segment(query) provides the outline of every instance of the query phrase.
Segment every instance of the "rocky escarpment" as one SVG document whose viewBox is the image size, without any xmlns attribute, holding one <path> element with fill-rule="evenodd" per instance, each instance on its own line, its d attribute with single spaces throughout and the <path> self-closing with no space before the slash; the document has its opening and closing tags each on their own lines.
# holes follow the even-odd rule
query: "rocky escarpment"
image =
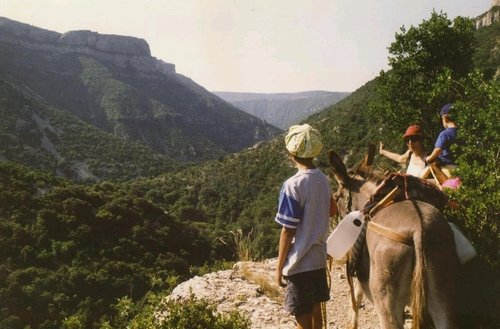
<svg viewBox="0 0 500 329">
<path fill-rule="evenodd" d="M 273 299 L 268 296 L 262 288 L 262 286 L 245 278 L 244 273 L 252 273 L 254 279 L 260 278 L 260 282 L 267 282 L 272 279 L 271 262 L 259 263 L 254 263 L 246 262 L 244 263 L 237 263 L 233 269 L 208 274 L 201 277 L 196 277 L 176 287 L 169 297 L 180 302 L 184 299 L 188 299 L 192 293 L 199 299 L 204 299 L 216 304 L 219 312 L 229 312 L 233 310 L 237 310 L 250 318 L 252 329 L 265 329 L 270 328 L 281 329 L 296 328 L 295 319 L 284 311 L 281 301 L 277 298 Z M 166 310 L 160 310 L 157 314 L 158 318 L 162 319 L 162 313 Z M 277 285 L 273 288 L 278 289 Z"/>
<path fill-rule="evenodd" d="M 294 317 L 285 312 L 283 308 L 283 298 L 284 290 L 274 283 L 274 274 L 277 259 L 272 259 L 261 262 L 238 262 L 232 270 L 221 271 L 201 276 L 197 276 L 177 286 L 168 297 L 180 302 L 189 298 L 193 293 L 196 298 L 207 300 L 217 305 L 217 310 L 223 313 L 233 310 L 237 311 L 248 316 L 251 322 L 251 329 L 294 329 L 297 325 Z M 328 328 L 333 329 L 347 328 L 349 323 L 350 294 L 348 284 L 345 275 L 345 267 L 341 265 L 334 265 L 331 270 L 331 300 L 326 305 Z M 372 305 L 366 301 L 359 313 L 359 328 L 374 329 L 379 327 L 377 317 Z M 159 309 L 157 315 L 159 322 L 167 310 Z M 408 318 L 405 328 L 411 328 L 411 322 Z"/>
<path fill-rule="evenodd" d="M 495 22 L 500 22 L 500 0 L 492 0 L 491 2 L 491 6 L 489 10 L 476 18 L 476 28 L 478 29 L 492 24 Z"/>
<path fill-rule="evenodd" d="M 129 36 L 107 35 L 86 30 L 78 31 L 72 31 L 62 34 L 14 21 L 4 17 L 0 17 L 0 41 L 19 45 L 29 49 L 55 51 L 58 53 L 80 53 L 90 55 L 114 64 L 121 68 L 132 67 L 143 73 L 160 72 L 167 74 L 175 74 L 175 65 L 164 62 L 151 56 L 149 45 L 145 40 Z"/>
</svg>

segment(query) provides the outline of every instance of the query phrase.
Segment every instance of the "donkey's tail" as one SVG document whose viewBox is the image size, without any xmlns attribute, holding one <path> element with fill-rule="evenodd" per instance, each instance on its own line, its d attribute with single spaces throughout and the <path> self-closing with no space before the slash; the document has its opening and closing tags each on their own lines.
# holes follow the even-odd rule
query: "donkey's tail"
<svg viewBox="0 0 500 329">
<path fill-rule="evenodd" d="M 415 253 L 415 264 L 412 281 L 412 312 L 413 316 L 412 323 L 412 327 L 416 329 L 422 328 L 424 315 L 426 295 L 425 294 L 426 290 L 425 283 L 425 269 L 426 267 L 424 253 L 424 244 L 423 242 L 424 238 L 423 219 L 418 205 L 414 204 L 421 219 L 421 226 L 419 231 L 415 233 L 413 238 Z"/>
</svg>

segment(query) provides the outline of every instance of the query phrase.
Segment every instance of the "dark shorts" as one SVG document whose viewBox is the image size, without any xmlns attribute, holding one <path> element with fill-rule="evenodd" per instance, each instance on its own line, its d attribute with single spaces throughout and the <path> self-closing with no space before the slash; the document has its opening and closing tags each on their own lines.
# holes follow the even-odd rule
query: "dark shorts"
<svg viewBox="0 0 500 329">
<path fill-rule="evenodd" d="M 287 283 L 285 294 L 285 310 L 293 315 L 300 315 L 310 313 L 313 309 L 313 305 L 317 303 L 328 301 L 330 297 L 329 293 L 330 289 L 327 282 L 326 269 L 312 271 L 299 273 L 286 277 Z"/>
</svg>

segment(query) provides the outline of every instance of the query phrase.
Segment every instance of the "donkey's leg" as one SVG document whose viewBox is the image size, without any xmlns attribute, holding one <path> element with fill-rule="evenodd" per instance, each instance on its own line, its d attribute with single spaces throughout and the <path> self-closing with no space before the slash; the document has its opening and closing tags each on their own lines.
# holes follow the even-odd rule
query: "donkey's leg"
<svg viewBox="0 0 500 329">
<path fill-rule="evenodd" d="M 455 305 L 456 277 L 458 269 L 458 263 L 455 252 L 450 243 L 448 246 L 442 245 L 427 250 L 427 278 L 426 282 L 428 291 L 427 296 L 427 308 L 434 324 L 437 329 L 449 329 L 458 328 L 456 309 Z"/>
<path fill-rule="evenodd" d="M 379 318 L 380 324 L 382 329 L 403 329 L 404 325 L 404 309 L 410 297 L 410 291 L 412 271 L 413 255 L 411 248 L 405 245 L 388 241 L 380 241 L 375 251 L 372 255 L 371 262 L 370 278 L 369 282 L 375 308 Z"/>
<path fill-rule="evenodd" d="M 364 293 L 362 288 L 361 283 L 359 280 L 355 280 L 354 291 L 355 295 L 356 305 L 358 309 L 361 307 L 363 300 Z"/>
<path fill-rule="evenodd" d="M 351 300 L 351 308 L 349 314 L 349 321 L 348 328 L 351 329 L 357 329 L 358 327 L 359 310 L 362 304 L 363 296 L 363 292 L 360 281 L 354 278 L 352 287 L 353 291 L 353 296 L 354 300 Z"/>
</svg>

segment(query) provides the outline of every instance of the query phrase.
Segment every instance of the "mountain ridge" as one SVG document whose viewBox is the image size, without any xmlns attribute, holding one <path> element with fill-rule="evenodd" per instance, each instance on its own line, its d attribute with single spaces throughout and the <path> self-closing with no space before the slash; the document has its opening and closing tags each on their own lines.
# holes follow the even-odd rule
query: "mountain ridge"
<svg viewBox="0 0 500 329">
<path fill-rule="evenodd" d="M 299 123 L 306 118 L 338 102 L 349 95 L 351 93 L 345 92 L 333 92 L 317 90 L 292 93 L 253 93 L 231 92 L 213 92 L 219 97 L 248 113 L 256 116 L 284 130 L 290 126 Z"/>
<path fill-rule="evenodd" d="M 275 127 L 238 109 L 212 94 L 191 79 L 175 72 L 175 65 L 166 63 L 151 56 L 149 46 L 145 40 L 126 36 L 104 35 L 89 31 L 73 31 L 62 34 L 42 29 L 0 17 L 0 78 L 28 89 L 46 101 L 49 105 L 72 113 L 85 122 L 122 139 L 140 143 L 157 152 L 178 161 L 199 162 L 235 152 L 277 135 L 280 131 Z"/>
<path fill-rule="evenodd" d="M 58 53 L 67 53 L 80 52 L 99 57 L 121 67 L 126 67 L 126 65 L 131 65 L 137 69 L 146 72 L 158 70 L 165 74 L 176 74 L 175 65 L 170 63 L 166 63 L 156 58 L 151 56 L 149 44 L 143 39 L 127 36 L 101 34 L 88 30 L 70 31 L 63 34 L 12 20 L 5 17 L 0 17 L 0 41 L 13 43 L 31 49 L 44 51 L 57 49 Z"/>
</svg>

